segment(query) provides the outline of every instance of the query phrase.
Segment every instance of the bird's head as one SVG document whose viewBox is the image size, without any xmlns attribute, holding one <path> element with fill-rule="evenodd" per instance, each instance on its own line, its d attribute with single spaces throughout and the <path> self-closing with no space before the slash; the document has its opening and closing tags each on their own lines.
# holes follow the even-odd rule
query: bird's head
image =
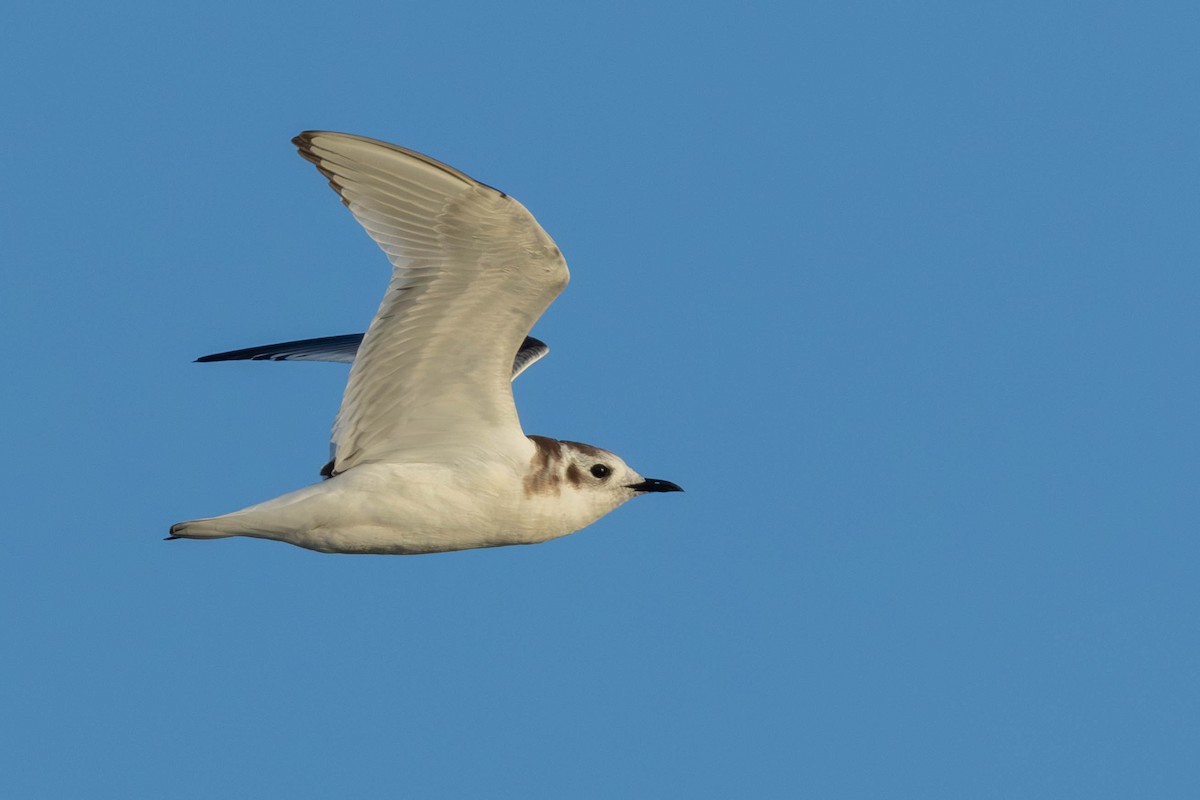
<svg viewBox="0 0 1200 800">
<path fill-rule="evenodd" d="M 572 498 L 572 504 L 586 509 L 594 521 L 636 496 L 647 493 L 683 491 L 678 485 L 669 481 L 644 477 L 630 467 L 616 454 L 587 444 L 536 437 L 528 437 L 534 442 L 536 449 L 525 484 L 527 495 L 544 494 Z"/>
</svg>

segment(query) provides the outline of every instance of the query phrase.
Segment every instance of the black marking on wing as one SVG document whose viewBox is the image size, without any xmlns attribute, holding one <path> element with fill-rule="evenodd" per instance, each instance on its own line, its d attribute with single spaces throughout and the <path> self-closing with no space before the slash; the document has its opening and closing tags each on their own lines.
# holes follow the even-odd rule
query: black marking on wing
<svg viewBox="0 0 1200 800">
<path fill-rule="evenodd" d="M 364 334 L 347 334 L 345 335 L 324 337 L 264 345 L 202 356 L 195 362 L 211 362 L 236 360 L 311 361 L 322 361 L 348 363 L 352 362 L 362 341 Z"/>
<path fill-rule="evenodd" d="M 352 363 L 365 334 L 348 334 L 257 346 L 202 356 L 195 362 L 211 362 L 241 360 L 302 361 L 318 361 Z M 527 335 L 514 360 L 512 374 L 514 378 L 549 352 L 549 347 L 539 339 Z"/>
<path fill-rule="evenodd" d="M 546 355 L 549 351 L 549 347 L 544 342 L 531 336 L 526 336 L 514 360 L 512 374 L 513 380 L 529 366 Z"/>
</svg>

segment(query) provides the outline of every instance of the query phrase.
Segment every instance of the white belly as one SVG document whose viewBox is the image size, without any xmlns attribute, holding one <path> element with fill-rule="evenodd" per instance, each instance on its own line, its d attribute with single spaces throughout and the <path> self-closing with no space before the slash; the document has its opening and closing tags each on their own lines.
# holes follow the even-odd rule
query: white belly
<svg viewBox="0 0 1200 800">
<path fill-rule="evenodd" d="M 484 472 L 475 469 L 469 474 L 449 466 L 420 464 L 370 464 L 359 466 L 332 479 L 226 516 L 203 521 L 217 535 L 238 535 L 275 539 L 322 552 L 411 554 L 539 542 L 571 533 L 594 520 L 577 517 L 560 503 L 548 503 L 546 498 L 528 496 L 516 471 L 500 467 Z"/>
</svg>

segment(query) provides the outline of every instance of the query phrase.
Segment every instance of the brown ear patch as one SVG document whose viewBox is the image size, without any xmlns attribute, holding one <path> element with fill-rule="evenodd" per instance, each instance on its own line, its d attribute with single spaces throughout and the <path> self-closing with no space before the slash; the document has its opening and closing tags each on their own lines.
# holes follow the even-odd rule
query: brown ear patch
<svg viewBox="0 0 1200 800">
<path fill-rule="evenodd" d="M 567 467 L 566 474 L 566 478 L 567 482 L 576 487 L 581 486 L 583 482 L 583 473 L 576 464 L 572 463 Z"/>
<path fill-rule="evenodd" d="M 527 497 L 537 494 L 560 494 L 562 478 L 560 468 L 562 458 L 562 447 L 559 441 L 551 438 L 539 436 L 528 436 L 535 446 L 535 451 L 531 460 L 529 472 L 524 481 L 524 490 Z"/>
</svg>

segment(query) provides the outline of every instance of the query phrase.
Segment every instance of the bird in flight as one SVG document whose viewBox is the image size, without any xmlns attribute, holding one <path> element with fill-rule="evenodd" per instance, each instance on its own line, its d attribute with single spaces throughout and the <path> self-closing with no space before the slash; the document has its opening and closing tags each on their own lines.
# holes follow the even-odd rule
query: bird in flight
<svg viewBox="0 0 1200 800">
<path fill-rule="evenodd" d="M 643 477 L 612 452 L 581 443 L 523 434 L 511 392 L 511 380 L 549 350 L 527 333 L 567 283 L 570 275 L 559 249 L 527 210 L 513 198 L 427 156 L 388 143 L 342 133 L 308 131 L 293 139 L 301 156 L 315 165 L 392 263 L 392 275 L 383 300 L 366 333 L 265 346 L 202 357 L 201 361 L 248 359 L 351 361 L 348 383 L 332 430 L 332 458 L 322 471 L 325 480 L 237 512 L 173 524 L 168 538 L 209 539 L 242 536 L 278 540 L 320 552 L 413 554 L 542 542 L 580 530 L 639 494 L 683 490 L 673 482 Z"/>
</svg>

